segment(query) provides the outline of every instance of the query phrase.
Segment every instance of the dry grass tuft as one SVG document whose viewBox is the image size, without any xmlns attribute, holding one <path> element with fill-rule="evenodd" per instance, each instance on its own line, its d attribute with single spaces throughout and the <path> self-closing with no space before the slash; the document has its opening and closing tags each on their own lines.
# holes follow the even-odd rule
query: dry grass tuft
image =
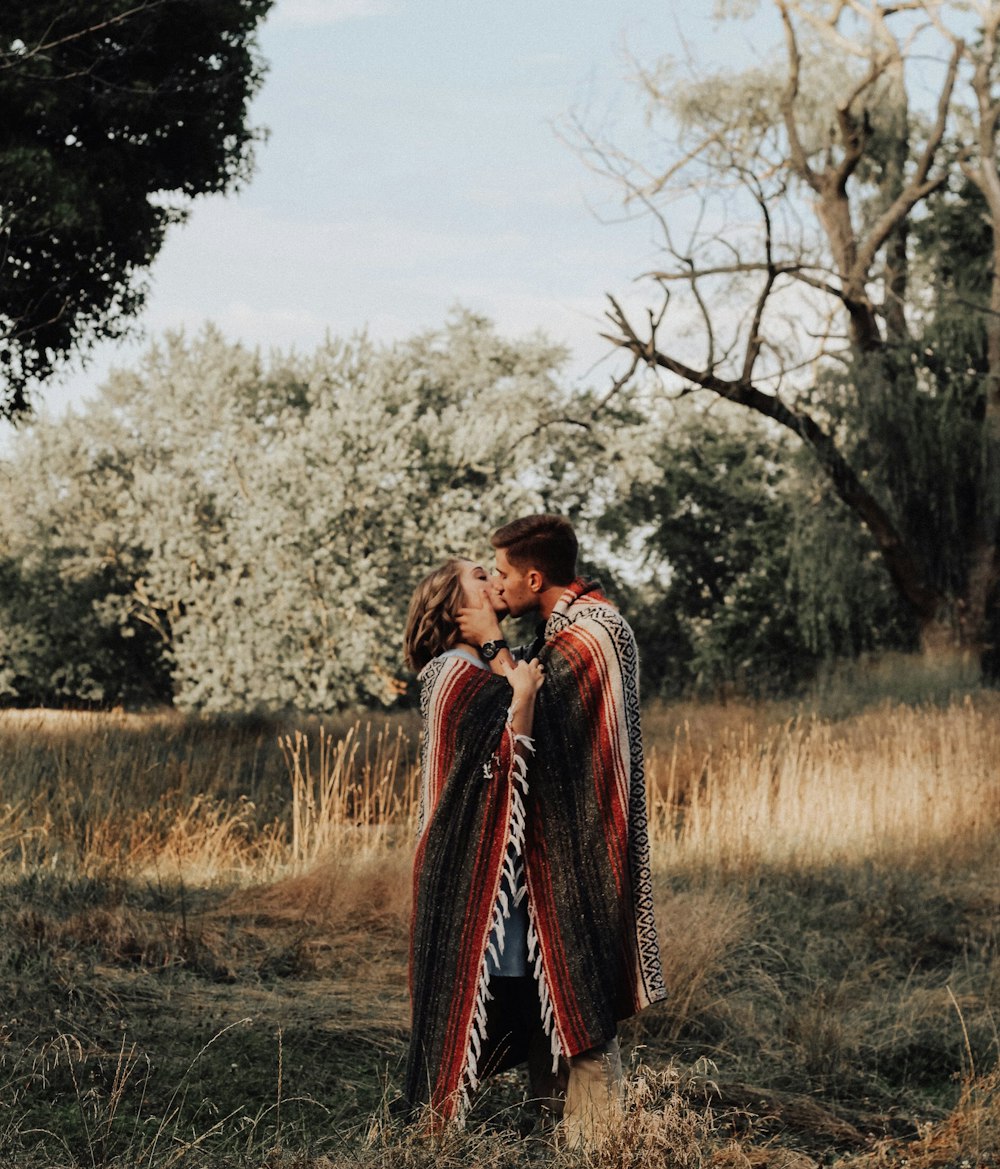
<svg viewBox="0 0 1000 1169">
<path fill-rule="evenodd" d="M 383 1113 L 369 1126 L 364 1150 L 356 1160 L 332 1160 L 329 1169 L 345 1169 L 349 1163 L 363 1169 L 462 1169 L 520 1169 L 539 1164 L 558 1169 L 665 1169 L 708 1169 L 727 1154 L 733 1142 L 716 1131 L 711 1109 L 692 1105 L 681 1092 L 682 1076 L 672 1065 L 659 1070 L 640 1065 L 625 1080 L 622 1113 L 614 1118 L 599 1144 L 584 1150 L 567 1148 L 561 1129 L 541 1123 L 525 1136 L 517 1130 L 518 1110 L 504 1108 L 482 1122 L 462 1128 L 451 1124 L 431 1137 L 416 1126 L 401 1130 Z M 736 1169 L 738 1160 L 719 1161 Z"/>
<path fill-rule="evenodd" d="M 677 1169 L 697 1169 L 714 1164 L 713 1154 L 722 1151 L 719 1147 L 723 1143 L 715 1132 L 714 1120 L 710 1108 L 694 1108 L 681 1092 L 681 1076 L 674 1067 L 657 1070 L 640 1065 L 626 1080 L 623 1113 L 612 1126 L 592 1161 L 602 1169 L 661 1169 L 665 1164 Z"/>
<path fill-rule="evenodd" d="M 364 729 L 359 722 L 338 737 L 320 727 L 311 751 L 309 736 L 303 732 L 282 736 L 280 743 L 291 783 L 291 862 L 298 865 L 310 865 L 331 849 L 373 848 L 385 845 L 387 828 L 392 824 L 413 823 L 418 797 L 418 773 L 412 757 L 412 746 L 399 726 L 393 732 L 387 727 L 373 733 L 370 722 Z"/>
<path fill-rule="evenodd" d="M 410 908 L 410 857 L 407 849 L 400 847 L 393 850 L 368 849 L 362 852 L 330 853 L 323 857 L 306 872 L 281 879 L 268 887 L 237 891 L 227 899 L 219 912 L 252 916 L 257 920 L 277 923 L 299 921 L 329 928 L 350 922 L 402 924 L 408 920 Z"/>
<path fill-rule="evenodd" d="M 921 1169 L 985 1169 L 1000 1164 L 1000 1069 L 995 1069 L 983 1077 L 967 1077 L 963 1082 L 960 1099 L 954 1109 L 941 1122 L 921 1124 L 918 1138 L 913 1141 L 878 1141 L 872 1151 L 844 1161 L 844 1169 Z"/>
</svg>

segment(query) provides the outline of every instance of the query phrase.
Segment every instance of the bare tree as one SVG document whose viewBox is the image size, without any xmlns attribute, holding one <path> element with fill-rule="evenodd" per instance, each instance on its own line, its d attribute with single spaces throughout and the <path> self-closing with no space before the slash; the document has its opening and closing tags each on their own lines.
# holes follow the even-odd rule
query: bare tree
<svg viewBox="0 0 1000 1169">
<path fill-rule="evenodd" d="M 784 36 L 780 67 L 687 81 L 647 68 L 639 73 L 653 110 L 670 118 L 672 154 L 659 169 L 645 168 L 589 138 L 586 144 L 591 161 L 626 184 L 628 203 L 657 217 L 667 261 L 648 275 L 659 287 L 663 304 L 639 324 L 611 297 L 608 339 L 672 381 L 681 394 L 703 389 L 764 416 L 794 432 L 812 450 L 832 490 L 869 530 L 899 594 L 917 618 L 925 650 L 984 649 L 1000 583 L 1000 184 L 997 151 L 1000 5 L 993 0 L 894 0 L 769 0 Z M 852 421 L 823 395 L 834 369 L 866 396 L 892 393 L 920 406 L 936 356 L 919 347 L 920 326 L 927 313 L 927 287 L 913 282 L 913 233 L 932 201 L 965 181 L 981 191 L 993 238 L 988 302 L 968 306 L 985 321 L 987 363 L 973 408 L 980 453 L 973 492 L 963 494 L 961 563 L 943 573 L 900 516 L 898 504 L 857 454 Z"/>
</svg>

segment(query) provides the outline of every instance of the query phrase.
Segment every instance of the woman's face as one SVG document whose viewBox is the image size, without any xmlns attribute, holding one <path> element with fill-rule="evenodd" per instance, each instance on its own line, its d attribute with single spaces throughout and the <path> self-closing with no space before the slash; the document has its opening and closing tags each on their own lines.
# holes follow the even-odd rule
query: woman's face
<svg viewBox="0 0 1000 1169">
<path fill-rule="evenodd" d="M 506 616 L 507 610 L 489 575 L 483 567 L 470 561 L 464 561 L 460 573 L 460 578 L 466 599 L 465 604 L 470 607 L 478 607 L 482 602 L 481 598 L 486 597 L 486 602 L 498 615 Z"/>
</svg>

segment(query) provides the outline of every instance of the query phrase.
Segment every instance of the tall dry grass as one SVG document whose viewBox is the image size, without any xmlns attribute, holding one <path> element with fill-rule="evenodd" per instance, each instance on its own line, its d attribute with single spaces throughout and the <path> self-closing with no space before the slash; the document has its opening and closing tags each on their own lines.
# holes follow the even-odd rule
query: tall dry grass
<svg viewBox="0 0 1000 1169">
<path fill-rule="evenodd" d="M 310 737 L 301 731 L 281 736 L 280 743 L 290 782 L 290 860 L 293 865 L 309 865 L 331 850 L 385 847 L 392 827 L 412 826 L 418 801 L 418 772 L 409 740 L 401 727 L 365 733 L 357 723 L 339 737 L 321 727 L 315 738 L 315 750 L 311 749 Z"/>
<path fill-rule="evenodd" d="M 52 871 L 89 877 L 116 876 L 183 880 L 190 883 L 255 883 L 302 870 L 324 854 L 387 846 L 390 832 L 404 831 L 416 802 L 416 730 L 412 716 L 334 722 L 330 727 L 313 720 L 296 729 L 273 719 L 202 719 L 170 712 L 142 715 L 117 712 L 1 711 L 0 716 L 0 860 L 18 872 Z"/>
<path fill-rule="evenodd" d="M 704 726 L 685 721 L 667 742 L 653 734 L 649 761 L 651 837 L 657 858 L 672 865 L 740 869 L 775 863 L 807 864 L 924 858 L 947 842 L 976 843 L 997 830 L 1000 820 L 1000 786 L 996 764 L 1000 756 L 1000 697 L 986 694 L 940 707 L 882 706 L 836 723 L 812 715 L 796 716 L 776 725 L 750 708 L 738 708 L 731 722 L 719 722 L 710 740 Z"/>
<path fill-rule="evenodd" d="M 418 801 L 417 740 L 413 717 L 300 729 L 271 724 L 211 723 L 175 715 L 78 714 L 0 711 L 0 858 L 19 871 L 43 868 L 89 875 L 176 876 L 187 881 L 252 883 L 301 872 L 326 857 L 410 847 Z M 839 721 L 794 714 L 775 704 L 652 708 L 645 716 L 651 841 L 658 866 L 744 871 L 770 864 L 806 865 L 879 858 L 918 861 L 949 842 L 981 840 L 1000 826 L 1000 797 L 996 761 L 1000 756 L 1000 696 L 986 693 L 940 706 L 883 705 Z"/>
<path fill-rule="evenodd" d="M 652 707 L 645 712 L 652 841 L 669 1000 L 636 1020 L 632 1039 L 654 1051 L 657 1061 L 719 1058 L 729 1080 L 823 1100 L 906 1109 L 919 1088 L 945 1102 L 918 1136 L 889 1137 L 841 1161 L 852 1169 L 988 1164 L 1000 1148 L 1000 1093 L 992 1067 L 996 1054 L 996 880 L 987 873 L 1000 820 L 1000 694 L 981 694 L 917 706 L 890 703 L 835 716 L 796 712 L 787 704 L 707 704 Z M 405 921 L 417 800 L 415 717 L 326 724 L 148 715 L 0 712 L 0 881 L 8 879 L 6 921 L 20 948 L 6 969 L 8 989 L 37 978 L 42 1011 L 65 1002 L 64 986 L 104 1004 L 106 970 L 152 968 L 172 995 L 168 971 L 200 972 L 207 987 L 232 986 L 256 1004 L 262 979 L 332 971 L 351 988 L 346 1036 L 405 995 Z M 616 1148 L 594 1164 L 648 1169 L 666 1163 L 740 1167 L 795 1164 L 764 1129 L 759 1149 L 716 1133 L 675 1093 L 672 1078 L 635 1102 Z M 354 1142 L 341 1155 L 287 1161 L 302 1166 L 521 1164 L 518 1142 L 488 1126 L 478 1137 L 453 1134 L 451 1151 L 412 1147 L 388 1130 L 384 1142 Z M 313 1018 L 303 982 L 287 1000 L 304 1000 L 299 1069 L 315 1059 Z M 271 1154 L 235 1154 L 237 1136 L 224 1156 L 206 1153 L 205 1164 L 272 1164 Z M 147 891 L 131 900 L 92 892 L 112 887 L 111 877 Z M 963 1072 L 958 1103 L 946 1097 L 939 1081 Z M 972 862 L 951 874 L 945 865 L 968 845 Z M 185 886 L 183 898 L 160 896 L 159 884 L 173 880 Z M 215 884 L 219 894 L 186 900 L 188 890 Z M 539 1137 L 539 1161 L 564 1163 Z M 173 1163 L 143 1144 L 144 1164 Z M 130 1026 L 140 1028 L 147 1009 L 142 1000 Z M 8 1137 L 0 1114 L 0 1160 Z M 135 978 L 146 996 L 153 980 Z M 113 987 L 133 986 L 130 972 Z M 702 879 L 723 872 L 739 880 Z M 368 1062 L 355 1074 L 371 1080 Z"/>
</svg>

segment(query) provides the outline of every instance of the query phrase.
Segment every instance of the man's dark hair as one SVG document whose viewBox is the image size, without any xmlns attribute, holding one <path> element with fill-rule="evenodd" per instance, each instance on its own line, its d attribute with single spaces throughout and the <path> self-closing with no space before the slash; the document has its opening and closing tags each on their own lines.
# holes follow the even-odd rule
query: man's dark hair
<svg viewBox="0 0 1000 1169">
<path fill-rule="evenodd" d="M 493 548 L 504 550 L 509 561 L 521 569 L 534 568 L 541 571 L 548 583 L 567 586 L 575 579 L 577 572 L 578 541 L 571 524 L 564 517 L 550 514 L 537 514 L 517 519 L 497 529 L 490 538 Z"/>
</svg>

